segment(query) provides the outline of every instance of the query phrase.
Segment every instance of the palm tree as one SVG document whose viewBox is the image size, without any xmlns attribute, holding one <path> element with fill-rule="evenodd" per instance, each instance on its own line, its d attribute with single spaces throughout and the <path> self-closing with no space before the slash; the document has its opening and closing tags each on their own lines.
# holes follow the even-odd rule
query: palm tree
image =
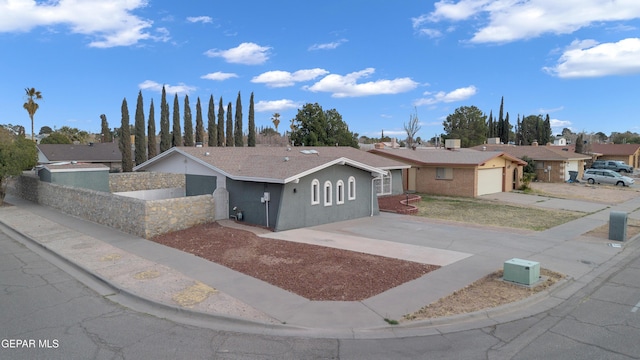
<svg viewBox="0 0 640 360">
<path fill-rule="evenodd" d="M 35 88 L 25 88 L 26 95 L 28 98 L 27 102 L 23 104 L 23 108 L 27 110 L 31 120 L 31 134 L 32 142 L 34 139 L 34 123 L 33 118 L 39 106 L 34 100 L 38 100 L 42 99 L 41 92 L 36 90 Z"/>
<path fill-rule="evenodd" d="M 278 126 L 280 122 L 279 118 L 280 116 L 280 114 L 278 113 L 274 113 L 272 119 L 273 124 L 274 124 L 276 132 L 278 131 Z"/>
</svg>

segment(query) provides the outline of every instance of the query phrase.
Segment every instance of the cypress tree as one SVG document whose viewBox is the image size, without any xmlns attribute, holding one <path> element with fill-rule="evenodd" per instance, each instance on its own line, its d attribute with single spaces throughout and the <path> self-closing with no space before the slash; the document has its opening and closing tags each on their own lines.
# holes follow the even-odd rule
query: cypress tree
<svg viewBox="0 0 640 360">
<path fill-rule="evenodd" d="M 494 122 L 493 119 L 492 111 L 491 109 L 488 121 L 488 133 L 487 137 L 490 138 L 496 137 L 495 136 Z"/>
<path fill-rule="evenodd" d="M 208 120 L 208 125 L 207 129 L 208 133 L 208 146 L 213 147 L 218 145 L 217 124 L 216 125 L 215 110 L 214 99 L 212 95 L 210 96 L 208 107 L 208 114 L 207 112 Z"/>
<path fill-rule="evenodd" d="M 229 102 L 227 107 L 226 136 L 226 144 L 224 144 L 228 147 L 234 146 L 233 127 L 232 110 L 232 106 L 231 102 Z"/>
<path fill-rule="evenodd" d="M 167 150 L 171 147 L 171 138 L 169 122 L 169 109 L 168 104 L 166 100 L 166 95 L 165 88 L 163 85 L 161 101 L 160 133 L 160 151 L 161 153 Z"/>
<path fill-rule="evenodd" d="M 202 145 L 204 144 L 204 132 L 201 103 L 199 96 L 197 99 L 196 110 L 196 124 L 195 141 L 197 145 L 198 143 Z"/>
<path fill-rule="evenodd" d="M 241 96 L 239 91 L 236 102 L 235 124 L 234 133 L 234 146 L 239 147 L 244 147 L 243 134 L 242 115 L 242 111 Z"/>
<path fill-rule="evenodd" d="M 509 113 L 507 111 L 505 119 L 503 122 L 503 125 L 501 142 L 508 145 L 510 132 Z"/>
<path fill-rule="evenodd" d="M 224 118 L 224 113 L 223 100 L 221 95 L 219 102 L 218 113 L 217 135 L 217 146 L 224 146 L 225 144 Z"/>
<path fill-rule="evenodd" d="M 148 132 L 147 130 L 148 138 L 148 158 L 151 159 L 157 155 L 157 140 L 155 126 L 155 119 L 154 106 L 153 99 L 151 99 L 148 121 Z"/>
<path fill-rule="evenodd" d="M 248 146 L 251 147 L 255 147 L 256 143 L 256 134 L 254 114 L 254 95 L 252 91 L 250 98 L 250 102 L 248 120 Z"/>
<path fill-rule="evenodd" d="M 495 135 L 500 138 L 501 142 L 502 142 L 504 136 L 503 134 L 504 126 L 503 107 L 504 97 L 502 97 L 499 111 L 499 115 L 497 127 L 497 132 Z"/>
<path fill-rule="evenodd" d="M 183 145 L 181 132 L 180 121 L 179 105 L 177 93 L 176 92 L 174 99 L 173 114 L 172 143 L 172 147 L 181 146 Z"/>
<path fill-rule="evenodd" d="M 140 90 L 137 99 L 136 111 L 135 116 L 135 161 L 136 165 L 141 164 L 147 160 L 147 154 L 146 156 L 147 147 L 145 135 L 145 122 L 143 108 L 143 98 Z"/>
<path fill-rule="evenodd" d="M 119 148 L 121 152 L 122 156 L 122 172 L 131 172 L 133 168 L 133 164 L 131 150 L 130 126 L 129 113 L 126 98 L 124 98 L 122 103 L 121 110 L 121 122 L 119 144 Z"/>
<path fill-rule="evenodd" d="M 192 116 L 189 102 L 188 95 L 185 95 L 184 104 L 184 146 L 192 147 L 194 146 L 193 127 Z"/>
<path fill-rule="evenodd" d="M 105 143 L 112 142 L 113 138 L 111 133 L 107 119 L 105 114 L 101 114 L 100 116 L 101 120 L 101 134 L 102 142 Z"/>
</svg>

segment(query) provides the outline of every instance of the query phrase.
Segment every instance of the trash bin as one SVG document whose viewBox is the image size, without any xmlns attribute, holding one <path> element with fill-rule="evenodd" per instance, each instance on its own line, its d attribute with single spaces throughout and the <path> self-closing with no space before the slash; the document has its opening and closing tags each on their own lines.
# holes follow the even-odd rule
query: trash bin
<svg viewBox="0 0 640 360">
<path fill-rule="evenodd" d="M 569 175 L 570 177 L 569 182 L 577 182 L 578 171 L 569 171 Z"/>
</svg>

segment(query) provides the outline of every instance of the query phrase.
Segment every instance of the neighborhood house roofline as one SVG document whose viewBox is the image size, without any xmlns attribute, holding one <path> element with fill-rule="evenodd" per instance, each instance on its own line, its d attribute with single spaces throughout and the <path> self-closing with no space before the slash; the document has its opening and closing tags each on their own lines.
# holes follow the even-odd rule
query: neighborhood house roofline
<svg viewBox="0 0 640 360">
<path fill-rule="evenodd" d="M 134 167 L 133 171 L 143 170 L 153 163 L 171 155 L 177 153 L 182 155 L 233 180 L 257 182 L 277 183 L 284 184 L 296 181 L 303 177 L 324 169 L 337 164 L 344 165 L 348 165 L 371 173 L 372 177 L 382 176 L 387 174 L 386 170 L 368 165 L 343 157 L 328 161 L 318 166 L 308 169 L 289 177 L 283 178 L 279 178 L 252 176 L 243 176 L 230 173 L 208 162 L 181 150 L 176 147 L 174 147 L 143 163 L 138 166 Z"/>
<path fill-rule="evenodd" d="M 483 166 L 489 161 L 498 157 L 503 157 L 508 160 L 515 162 L 520 165 L 526 165 L 526 162 L 505 152 L 494 152 L 493 156 L 486 157 L 479 161 L 473 160 L 461 160 L 460 162 L 431 160 L 426 161 L 415 158 L 402 156 L 402 153 L 397 153 L 393 150 L 387 151 L 374 149 L 369 151 L 371 153 L 381 155 L 387 155 L 392 158 L 424 166 L 432 166 L 455 167 L 461 168 L 470 167 Z M 474 156 L 476 152 L 481 154 L 482 152 L 474 150 Z M 439 150 L 423 150 L 426 151 L 441 151 Z M 458 154 L 464 154 L 463 152 Z M 436 153 L 432 153 L 431 155 Z"/>
</svg>

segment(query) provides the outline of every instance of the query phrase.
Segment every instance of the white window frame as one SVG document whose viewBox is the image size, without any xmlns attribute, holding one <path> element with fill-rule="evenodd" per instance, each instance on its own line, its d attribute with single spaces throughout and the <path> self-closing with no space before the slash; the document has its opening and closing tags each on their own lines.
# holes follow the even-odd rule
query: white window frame
<svg viewBox="0 0 640 360">
<path fill-rule="evenodd" d="M 336 184 L 336 204 L 344 204 L 344 183 L 342 180 L 338 180 Z"/>
<path fill-rule="evenodd" d="M 316 205 L 320 203 L 319 194 L 320 196 L 320 184 L 318 180 L 317 179 L 313 179 L 311 183 L 311 203 L 312 205 Z"/>
<path fill-rule="evenodd" d="M 375 181 L 376 187 L 376 192 L 377 196 L 388 195 L 392 194 L 392 177 L 390 172 L 387 172 L 386 174 L 382 176 L 382 178 L 378 177 Z"/>
<path fill-rule="evenodd" d="M 324 186 L 324 206 L 331 206 L 333 203 L 332 185 L 331 181 L 325 181 Z"/>
<path fill-rule="evenodd" d="M 354 177 L 352 176 L 350 176 L 348 180 L 348 192 L 347 190 L 348 196 L 348 200 L 355 200 L 356 198 L 356 182 Z"/>
<path fill-rule="evenodd" d="M 452 180 L 453 178 L 453 168 L 441 167 L 437 167 L 436 170 L 436 180 Z"/>
</svg>

